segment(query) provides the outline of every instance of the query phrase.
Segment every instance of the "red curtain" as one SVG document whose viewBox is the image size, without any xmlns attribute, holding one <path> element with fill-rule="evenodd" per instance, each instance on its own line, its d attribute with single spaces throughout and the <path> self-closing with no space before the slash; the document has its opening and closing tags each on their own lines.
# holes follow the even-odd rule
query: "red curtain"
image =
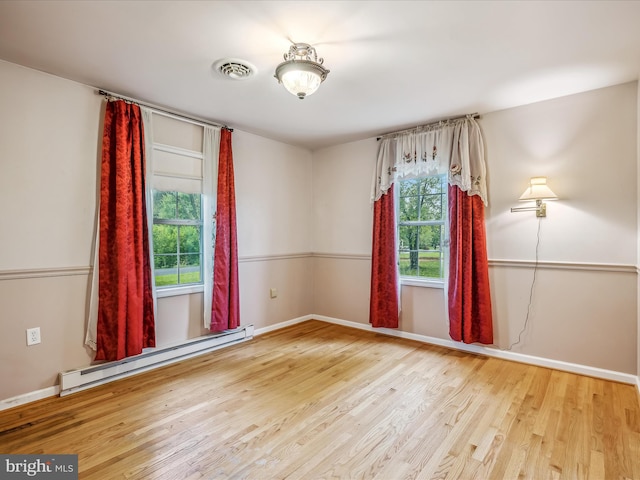
<svg viewBox="0 0 640 480">
<path fill-rule="evenodd" d="M 470 196 L 457 186 L 448 186 L 449 204 L 450 244 L 449 287 L 449 311 L 450 335 L 453 340 L 469 343 L 479 342 L 485 344 L 493 344 L 492 310 L 489 283 L 484 214 L 484 203 L 478 194 Z"/>
<path fill-rule="evenodd" d="M 214 275 L 212 309 L 211 331 L 219 331 L 236 328 L 240 325 L 237 238 L 234 177 L 232 147 L 232 132 L 227 129 L 221 129 L 218 175 L 217 198 L 216 233 L 214 264 Z"/>
<path fill-rule="evenodd" d="M 398 270 L 396 262 L 395 226 L 395 211 L 393 195 L 393 184 L 386 193 L 374 203 L 373 235 L 371 286 L 370 301 L 370 323 L 374 327 L 398 328 L 399 309 Z"/>
<path fill-rule="evenodd" d="M 143 123 L 139 106 L 120 101 L 106 103 L 102 147 L 100 209 L 99 280 L 96 360 L 117 360 L 141 353 L 143 348 L 155 346 L 155 330 L 145 193 L 145 169 Z"/>
</svg>

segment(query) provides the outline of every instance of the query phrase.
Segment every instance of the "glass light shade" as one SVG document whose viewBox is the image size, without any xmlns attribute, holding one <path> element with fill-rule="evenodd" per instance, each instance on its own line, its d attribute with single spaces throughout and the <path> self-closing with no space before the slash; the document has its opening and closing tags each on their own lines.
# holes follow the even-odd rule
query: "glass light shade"
<svg viewBox="0 0 640 480">
<path fill-rule="evenodd" d="M 291 93 L 301 98 L 307 97 L 315 92 L 319 87 L 322 81 L 321 77 L 315 72 L 300 70 L 290 70 L 282 74 L 281 81 L 285 88 Z"/>
<path fill-rule="evenodd" d="M 546 184 L 546 177 L 534 177 L 530 179 L 530 185 L 520 197 L 519 201 L 540 200 L 544 199 L 549 200 L 554 200 L 558 198 L 555 194 Z"/>
</svg>

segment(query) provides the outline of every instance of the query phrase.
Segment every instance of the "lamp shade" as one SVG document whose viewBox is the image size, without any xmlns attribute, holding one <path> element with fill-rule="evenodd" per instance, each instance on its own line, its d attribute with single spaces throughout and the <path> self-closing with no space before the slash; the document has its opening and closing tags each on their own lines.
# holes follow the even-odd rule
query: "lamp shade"
<svg viewBox="0 0 640 480">
<path fill-rule="evenodd" d="M 530 179 L 530 185 L 520 197 L 519 200 L 521 201 L 538 200 L 542 200 L 544 199 L 549 200 L 558 199 L 557 195 L 546 185 L 546 177 L 534 177 Z"/>
<path fill-rule="evenodd" d="M 302 61 L 291 61 L 281 65 L 276 74 L 287 91 L 300 98 L 304 98 L 314 93 L 319 87 L 323 79 L 316 69 L 314 65 L 310 65 Z"/>
</svg>

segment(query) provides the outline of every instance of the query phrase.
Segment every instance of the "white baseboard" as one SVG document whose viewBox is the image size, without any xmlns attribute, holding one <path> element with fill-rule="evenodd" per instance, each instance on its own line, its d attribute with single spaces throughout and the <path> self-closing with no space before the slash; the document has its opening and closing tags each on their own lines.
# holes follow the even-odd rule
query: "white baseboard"
<svg viewBox="0 0 640 480">
<path fill-rule="evenodd" d="M 254 330 L 254 336 L 258 336 L 269 332 L 281 329 L 286 327 L 304 322 L 310 320 L 314 319 L 318 319 L 318 315 L 307 315 L 286 321 L 285 321 L 272 325 L 266 327 L 260 328 Z"/>
<path fill-rule="evenodd" d="M 498 349 L 466 344 L 444 339 L 384 328 L 374 328 L 369 324 L 365 324 L 319 315 L 307 315 L 254 330 L 253 335 L 256 336 L 314 319 L 326 322 L 401 338 L 409 339 L 453 349 L 544 367 L 633 385 L 635 384 L 640 396 L 640 375 L 638 376 L 592 367 L 539 357 L 499 350 Z M 0 401 L 0 411 L 59 394 L 60 389 L 57 385 Z"/>
<path fill-rule="evenodd" d="M 309 317 L 318 320 L 396 337 L 409 339 L 453 349 L 522 363 L 604 379 L 632 385 L 637 384 L 640 392 L 640 378 L 634 375 L 588 366 L 512 352 L 478 345 L 464 343 L 387 328 L 374 328 L 369 324 L 365 324 L 319 315 L 310 315 Z"/>
<path fill-rule="evenodd" d="M 3 400 L 0 400 L 0 411 L 15 407 L 46 398 L 58 395 L 60 390 L 58 385 L 27 393 Z"/>
</svg>

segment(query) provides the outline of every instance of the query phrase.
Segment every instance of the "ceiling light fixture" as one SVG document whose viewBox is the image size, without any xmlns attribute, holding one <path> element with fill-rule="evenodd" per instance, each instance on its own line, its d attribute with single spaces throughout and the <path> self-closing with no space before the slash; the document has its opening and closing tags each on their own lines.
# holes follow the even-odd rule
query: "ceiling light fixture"
<svg viewBox="0 0 640 480">
<path fill-rule="evenodd" d="M 318 58 L 315 48 L 305 43 L 295 43 L 290 47 L 289 52 L 284 54 L 284 61 L 276 67 L 275 78 L 291 93 L 302 99 L 314 93 L 325 79 L 330 71 L 322 66 L 323 58 Z"/>
</svg>

